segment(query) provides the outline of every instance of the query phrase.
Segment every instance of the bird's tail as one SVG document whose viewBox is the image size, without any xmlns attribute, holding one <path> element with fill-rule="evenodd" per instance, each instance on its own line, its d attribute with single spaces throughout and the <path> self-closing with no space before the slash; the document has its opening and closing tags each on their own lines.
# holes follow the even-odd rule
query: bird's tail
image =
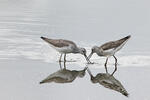
<svg viewBox="0 0 150 100">
<path fill-rule="evenodd" d="M 129 97 L 129 95 L 127 91 L 125 90 L 121 91 L 120 91 L 124 96 Z"/>
<path fill-rule="evenodd" d="M 129 35 L 125 37 L 121 39 L 119 39 L 125 41 L 131 38 L 131 35 Z"/>
<path fill-rule="evenodd" d="M 45 83 L 49 83 L 53 82 L 53 78 L 48 77 L 45 79 L 38 83 L 41 84 Z"/>
<path fill-rule="evenodd" d="M 38 83 L 41 84 L 46 83 L 42 81 L 40 82 Z"/>
<path fill-rule="evenodd" d="M 51 42 L 53 39 L 48 38 L 41 36 L 40 38 L 46 42 L 51 43 Z"/>
<path fill-rule="evenodd" d="M 42 36 L 41 35 L 41 39 L 45 40 L 47 38 Z"/>
<path fill-rule="evenodd" d="M 41 84 L 48 82 L 47 81 L 47 79 L 45 79 L 40 82 L 38 83 Z"/>
</svg>

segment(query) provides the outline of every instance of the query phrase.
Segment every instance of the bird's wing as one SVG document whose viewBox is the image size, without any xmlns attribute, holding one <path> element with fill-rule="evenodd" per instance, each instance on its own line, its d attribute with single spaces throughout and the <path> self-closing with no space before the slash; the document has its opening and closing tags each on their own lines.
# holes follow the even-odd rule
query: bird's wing
<svg viewBox="0 0 150 100">
<path fill-rule="evenodd" d="M 43 40 L 47 42 L 56 47 L 63 47 L 71 45 L 75 46 L 77 45 L 73 42 L 68 40 L 58 39 L 49 39 L 44 37 L 43 39 L 42 37 Z"/>
<path fill-rule="evenodd" d="M 71 45 L 77 47 L 75 43 L 73 41 L 61 39 L 58 41 L 64 45 L 68 45 L 67 46 Z"/>
<path fill-rule="evenodd" d="M 111 41 L 106 43 L 99 47 L 102 48 L 104 50 L 113 49 L 114 48 L 115 49 L 116 48 L 129 39 L 131 36 L 129 36 L 131 35 L 127 36 L 121 39 L 115 41 Z"/>
</svg>

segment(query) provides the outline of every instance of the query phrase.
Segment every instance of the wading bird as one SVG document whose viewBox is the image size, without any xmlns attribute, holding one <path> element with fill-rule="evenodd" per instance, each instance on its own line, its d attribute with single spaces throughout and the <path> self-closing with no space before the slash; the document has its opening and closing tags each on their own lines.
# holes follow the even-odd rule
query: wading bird
<svg viewBox="0 0 150 100">
<path fill-rule="evenodd" d="M 107 73 L 108 73 L 107 69 L 107 65 L 108 59 L 109 57 L 113 56 L 115 59 L 115 72 L 117 69 L 117 58 L 115 57 L 115 53 L 121 49 L 130 38 L 132 36 L 129 35 L 121 39 L 115 41 L 111 41 L 104 44 L 99 47 L 98 46 L 94 46 L 91 51 L 90 55 L 88 57 L 89 60 L 93 54 L 94 53 L 95 53 L 99 56 L 101 56 L 108 57 L 106 58 L 105 67 Z"/>
<path fill-rule="evenodd" d="M 45 37 L 41 37 L 41 39 L 42 39 L 48 43 L 48 45 L 49 43 L 51 47 L 58 51 L 61 55 L 60 54 L 59 62 L 61 62 L 62 55 L 64 54 L 64 63 L 66 60 L 66 54 L 72 53 L 77 54 L 78 53 L 84 55 L 84 56 L 89 64 L 90 63 L 91 63 L 86 54 L 86 49 L 85 48 L 81 48 L 79 47 L 72 41 L 61 39 L 49 39 Z"/>
</svg>

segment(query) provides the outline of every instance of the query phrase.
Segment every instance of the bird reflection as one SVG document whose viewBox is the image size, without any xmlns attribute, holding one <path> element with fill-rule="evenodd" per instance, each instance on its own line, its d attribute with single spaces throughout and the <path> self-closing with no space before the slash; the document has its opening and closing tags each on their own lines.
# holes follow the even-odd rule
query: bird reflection
<svg viewBox="0 0 150 100">
<path fill-rule="evenodd" d="M 64 62 L 64 68 L 59 70 L 58 71 L 51 74 L 46 78 L 40 82 L 40 84 L 47 83 L 55 82 L 56 83 L 70 83 L 74 81 L 77 77 L 80 77 L 81 78 L 85 76 L 85 72 L 87 68 L 86 66 L 83 70 L 76 71 L 78 70 L 70 70 L 66 69 L 66 66 Z M 60 64 L 60 68 L 63 68 L 61 66 Z"/>
<path fill-rule="evenodd" d="M 128 96 L 129 94 L 128 93 L 121 83 L 116 79 L 115 78 L 114 76 L 108 73 L 99 73 L 94 77 L 88 67 L 87 70 L 91 78 L 92 83 L 98 83 L 105 87 L 106 88 L 108 88 L 119 92 L 125 96 L 129 97 Z"/>
</svg>

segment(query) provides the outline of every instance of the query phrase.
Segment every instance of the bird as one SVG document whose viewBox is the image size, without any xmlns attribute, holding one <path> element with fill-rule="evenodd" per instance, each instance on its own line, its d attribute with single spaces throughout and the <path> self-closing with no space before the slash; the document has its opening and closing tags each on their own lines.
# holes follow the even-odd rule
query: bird
<svg viewBox="0 0 150 100">
<path fill-rule="evenodd" d="M 88 72 L 91 78 L 91 81 L 94 85 L 94 83 L 98 83 L 106 88 L 112 89 L 112 90 L 120 92 L 122 94 L 127 97 L 129 96 L 129 94 L 126 90 L 121 83 L 121 82 L 118 81 L 120 80 L 114 79 L 116 78 L 108 73 L 99 73 L 94 77 L 89 69 L 90 68 L 87 68 L 87 72 Z"/>
<path fill-rule="evenodd" d="M 77 54 L 78 53 L 84 55 L 84 56 L 88 63 L 91 63 L 86 54 L 86 49 L 84 48 L 78 47 L 73 41 L 62 39 L 51 39 L 41 36 L 41 40 L 42 39 L 49 44 L 51 44 L 49 45 L 61 54 L 59 60 L 60 63 L 61 61 L 62 56 L 64 53 L 64 63 L 66 60 L 66 54 L 72 53 Z"/>
<path fill-rule="evenodd" d="M 83 78 L 85 76 L 85 72 L 87 68 L 86 66 L 83 70 L 78 70 L 80 71 L 74 70 L 69 70 L 65 68 L 63 69 L 58 70 L 58 71 L 51 74 L 46 78 L 40 82 L 40 84 L 47 83 L 53 83 L 51 82 L 60 83 L 70 83 L 74 81 L 77 77 Z"/>
<path fill-rule="evenodd" d="M 113 72 L 117 71 L 117 58 L 115 57 L 115 53 L 121 49 L 131 37 L 131 35 L 129 35 L 125 37 L 115 41 L 111 41 L 104 44 L 99 47 L 100 46 L 94 46 L 92 47 L 90 55 L 88 57 L 89 60 L 92 56 L 94 52 L 95 53 L 99 56 L 101 56 L 106 57 L 106 61 L 104 65 L 105 65 L 106 72 L 108 73 L 107 66 L 108 58 L 112 56 L 114 57 L 115 61 L 115 71 Z"/>
</svg>

